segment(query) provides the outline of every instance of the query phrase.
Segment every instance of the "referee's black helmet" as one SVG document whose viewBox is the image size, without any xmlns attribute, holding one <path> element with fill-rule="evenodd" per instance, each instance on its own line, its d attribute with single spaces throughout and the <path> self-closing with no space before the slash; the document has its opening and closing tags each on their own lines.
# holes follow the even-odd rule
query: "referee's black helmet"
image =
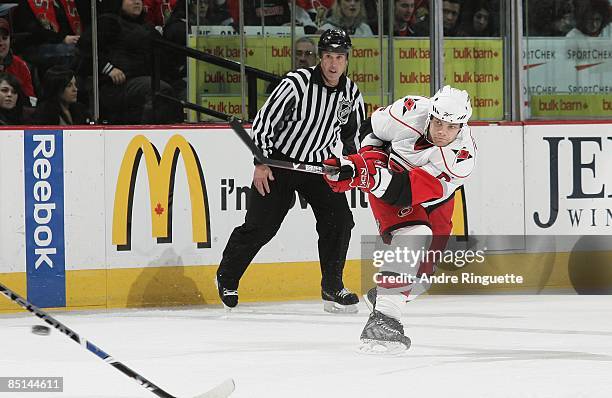
<svg viewBox="0 0 612 398">
<path fill-rule="evenodd" d="M 348 34 L 344 30 L 338 29 L 329 29 L 322 33 L 318 43 L 318 48 L 319 56 L 321 57 L 323 51 L 330 52 L 341 53 L 348 54 L 352 46 L 351 40 Z"/>
</svg>

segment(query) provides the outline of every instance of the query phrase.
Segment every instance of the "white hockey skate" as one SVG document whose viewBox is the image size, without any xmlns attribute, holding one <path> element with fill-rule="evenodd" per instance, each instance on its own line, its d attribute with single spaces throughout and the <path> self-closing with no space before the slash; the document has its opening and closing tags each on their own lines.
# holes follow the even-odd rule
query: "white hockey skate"
<svg viewBox="0 0 612 398">
<path fill-rule="evenodd" d="M 404 335 L 403 327 L 400 321 L 374 310 L 371 314 L 361 334 L 361 344 L 358 348 L 359 353 L 370 355 L 383 355 L 388 356 L 399 355 L 408 350 L 411 344 L 410 338 Z"/>
</svg>

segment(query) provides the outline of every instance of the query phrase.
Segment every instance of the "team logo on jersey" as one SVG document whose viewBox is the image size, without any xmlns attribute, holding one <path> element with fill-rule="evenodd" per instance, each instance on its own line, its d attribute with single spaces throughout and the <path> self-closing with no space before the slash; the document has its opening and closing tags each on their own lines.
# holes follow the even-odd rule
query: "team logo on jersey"
<svg viewBox="0 0 612 398">
<path fill-rule="evenodd" d="M 398 217 L 404 217 L 409 215 L 413 213 L 413 209 L 410 205 L 409 207 L 405 207 L 400 209 L 398 212 Z"/>
<path fill-rule="evenodd" d="M 403 110 L 402 115 L 403 115 L 408 111 L 412 111 L 416 106 L 416 102 L 419 99 L 407 98 L 406 99 L 404 102 Z"/>
<path fill-rule="evenodd" d="M 453 150 L 456 156 L 455 157 L 455 164 L 459 163 L 461 162 L 472 158 L 472 156 L 466 147 L 463 148 L 459 150 Z"/>
<path fill-rule="evenodd" d="M 337 116 L 340 124 L 344 124 L 347 123 L 352 107 L 352 102 L 349 100 L 340 99 L 339 106 L 337 113 Z"/>
</svg>

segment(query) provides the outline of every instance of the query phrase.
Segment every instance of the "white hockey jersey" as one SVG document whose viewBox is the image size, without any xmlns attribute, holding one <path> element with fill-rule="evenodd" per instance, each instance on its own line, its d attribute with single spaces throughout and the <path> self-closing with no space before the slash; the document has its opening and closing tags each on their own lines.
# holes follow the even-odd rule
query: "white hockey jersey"
<svg viewBox="0 0 612 398">
<path fill-rule="evenodd" d="M 392 105 L 376 110 L 371 117 L 371 122 L 373 133 L 365 137 L 362 142 L 362 146 L 369 145 L 381 146 L 381 141 L 390 143 L 390 168 L 398 164 L 407 170 L 420 169 L 439 181 L 441 188 L 431 189 L 431 184 L 423 184 L 413 181 L 410 189 L 413 193 L 411 197 L 426 197 L 430 200 L 419 203 L 425 207 L 433 205 L 448 199 L 458 187 L 462 186 L 471 173 L 475 165 L 477 147 L 468 125 L 464 124 L 455 141 L 444 147 L 436 147 L 427 140 L 425 130 L 427 121 L 430 102 L 429 98 L 417 96 L 407 96 L 396 101 Z M 381 190 L 371 192 L 378 197 L 382 197 L 389 180 L 386 184 L 381 184 Z M 432 192 L 421 192 L 421 195 L 414 195 L 419 190 L 427 190 Z M 383 175 L 383 179 L 390 178 Z"/>
</svg>

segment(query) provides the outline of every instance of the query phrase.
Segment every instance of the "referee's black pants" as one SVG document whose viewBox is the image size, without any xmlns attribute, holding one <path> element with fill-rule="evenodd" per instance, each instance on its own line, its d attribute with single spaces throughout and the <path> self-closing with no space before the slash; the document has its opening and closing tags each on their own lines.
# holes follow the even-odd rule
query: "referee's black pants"
<svg viewBox="0 0 612 398">
<path fill-rule="evenodd" d="M 269 181 L 270 192 L 262 197 L 252 184 L 244 223 L 234 229 L 227 243 L 217 274 L 218 281 L 227 289 L 237 289 L 240 279 L 259 250 L 276 235 L 288 211 L 295 201 L 296 191 L 303 197 L 312 208 L 316 219 L 316 228 L 318 235 L 318 246 L 322 280 L 321 285 L 323 289 L 334 291 L 343 288 L 342 275 L 352 229 L 354 225 L 353 218 L 344 193 L 334 193 L 320 175 L 273 168 L 274 181 Z M 294 231 L 291 239 L 302 239 L 309 235 L 309 231 Z"/>
</svg>

